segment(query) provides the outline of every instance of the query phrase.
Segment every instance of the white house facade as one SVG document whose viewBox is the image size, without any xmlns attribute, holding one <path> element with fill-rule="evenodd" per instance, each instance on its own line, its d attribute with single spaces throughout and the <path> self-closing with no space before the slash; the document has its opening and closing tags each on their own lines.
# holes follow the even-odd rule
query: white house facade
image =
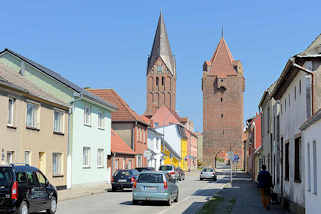
<svg viewBox="0 0 321 214">
<path fill-rule="evenodd" d="M 321 130 L 321 110 L 319 110 L 312 118 L 307 121 L 301 126 L 302 134 L 302 140 L 304 143 L 304 152 L 306 155 L 304 166 L 305 174 L 305 205 L 306 213 L 312 214 L 316 214 L 320 213 L 321 191 L 321 134 L 320 136 Z"/>
<path fill-rule="evenodd" d="M 154 129 L 152 128 L 148 128 L 148 137 L 147 142 L 148 150 L 150 151 L 148 157 L 147 156 L 148 167 L 152 167 L 156 169 L 156 170 L 159 169 L 159 168 L 162 163 L 162 155 L 161 148 L 162 138 L 162 134 L 158 132 Z"/>
</svg>

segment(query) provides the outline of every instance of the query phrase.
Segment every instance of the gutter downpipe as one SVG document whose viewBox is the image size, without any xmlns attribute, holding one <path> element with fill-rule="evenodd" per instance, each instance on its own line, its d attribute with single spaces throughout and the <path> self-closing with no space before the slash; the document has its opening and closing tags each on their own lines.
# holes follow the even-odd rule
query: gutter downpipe
<svg viewBox="0 0 321 214">
<path fill-rule="evenodd" d="M 82 93 L 76 95 L 80 94 L 79 95 L 79 97 L 75 99 L 75 95 L 74 93 L 73 101 L 70 102 L 71 106 L 71 108 L 68 115 L 68 129 L 69 137 L 68 135 L 67 160 L 67 189 L 70 189 L 72 186 L 72 140 L 73 134 L 71 125 L 72 123 L 73 116 L 75 105 L 74 107 L 75 102 L 76 102 L 82 99 Z"/>
</svg>

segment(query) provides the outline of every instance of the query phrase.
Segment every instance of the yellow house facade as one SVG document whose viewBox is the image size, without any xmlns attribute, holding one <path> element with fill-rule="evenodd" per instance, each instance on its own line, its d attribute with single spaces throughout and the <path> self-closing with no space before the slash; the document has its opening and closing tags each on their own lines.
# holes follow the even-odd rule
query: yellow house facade
<svg viewBox="0 0 321 214">
<path fill-rule="evenodd" d="M 180 158 L 175 155 L 175 154 L 168 145 L 167 146 L 166 144 L 161 146 L 163 153 L 164 157 L 163 155 L 163 164 L 166 165 L 172 165 L 176 167 L 179 167 L 180 162 L 181 162 Z"/>
<path fill-rule="evenodd" d="M 181 157 L 182 157 L 179 164 L 179 167 L 185 171 L 188 169 L 187 160 L 185 158 L 187 155 L 187 140 L 186 138 L 182 138 L 181 141 Z"/>
</svg>

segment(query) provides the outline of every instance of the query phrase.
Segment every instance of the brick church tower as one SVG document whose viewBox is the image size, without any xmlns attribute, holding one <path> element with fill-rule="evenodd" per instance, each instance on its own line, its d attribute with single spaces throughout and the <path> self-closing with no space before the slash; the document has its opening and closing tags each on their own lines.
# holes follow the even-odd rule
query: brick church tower
<svg viewBox="0 0 321 214">
<path fill-rule="evenodd" d="M 233 59 L 231 53 L 223 36 L 223 34 L 221 39 L 214 54 L 211 59 L 203 64 L 202 90 L 203 94 L 203 159 L 206 165 L 213 166 L 215 162 L 215 157 L 226 158 L 226 152 L 231 151 L 239 155 L 240 159 L 243 159 L 242 145 L 243 115 L 243 95 L 245 88 L 245 81 L 241 61 Z"/>
<path fill-rule="evenodd" d="M 159 17 L 158 23 L 150 56 L 148 57 L 146 78 L 147 84 L 147 91 L 146 95 L 147 99 L 146 107 L 145 116 L 150 117 L 155 113 L 157 109 L 163 105 L 166 105 L 171 111 L 175 112 L 176 102 L 176 62 L 175 58 L 172 54 L 165 25 L 164 20 L 162 12 Z"/>
</svg>

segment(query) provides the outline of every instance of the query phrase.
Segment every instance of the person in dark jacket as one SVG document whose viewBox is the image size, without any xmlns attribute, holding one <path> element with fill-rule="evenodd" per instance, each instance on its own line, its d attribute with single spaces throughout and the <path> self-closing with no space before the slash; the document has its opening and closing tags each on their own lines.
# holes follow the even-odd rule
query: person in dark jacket
<svg viewBox="0 0 321 214">
<path fill-rule="evenodd" d="M 262 203 L 265 209 L 270 209 L 270 200 L 271 202 L 270 190 L 272 186 L 272 181 L 270 173 L 266 170 L 266 166 L 264 165 L 262 165 L 262 170 L 259 172 L 258 177 L 258 187 L 260 188 L 261 196 Z"/>
</svg>

